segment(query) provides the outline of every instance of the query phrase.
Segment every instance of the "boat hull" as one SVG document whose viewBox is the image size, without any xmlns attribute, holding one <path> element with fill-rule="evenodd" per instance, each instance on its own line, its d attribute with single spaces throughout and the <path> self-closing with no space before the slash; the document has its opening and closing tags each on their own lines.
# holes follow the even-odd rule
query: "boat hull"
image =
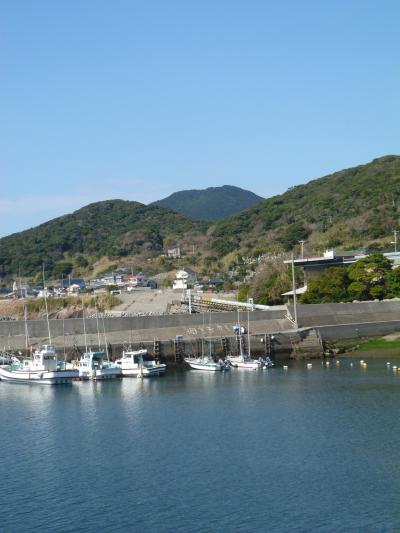
<svg viewBox="0 0 400 533">
<path fill-rule="evenodd" d="M 104 380 L 113 379 L 119 377 L 121 377 L 121 373 L 119 369 L 115 368 L 109 368 L 105 369 L 85 370 L 79 371 L 79 379 L 84 381 L 89 380 L 97 381 Z"/>
<path fill-rule="evenodd" d="M 51 385 L 56 384 L 62 384 L 71 383 L 79 377 L 78 372 L 73 370 L 63 371 L 41 371 L 15 370 L 11 370 L 4 368 L 0 368 L 0 379 L 4 381 L 19 383 L 31 383 Z"/>
<path fill-rule="evenodd" d="M 213 372 L 222 370 L 222 368 L 220 364 L 212 362 L 203 362 L 193 361 L 189 359 L 185 359 L 185 362 L 193 369 L 197 370 Z"/>
<path fill-rule="evenodd" d="M 240 357 L 237 358 L 233 357 L 228 359 L 229 360 L 231 365 L 236 368 L 253 370 L 262 369 L 264 365 L 261 361 L 255 360 L 247 360 L 247 361 Z"/>
<path fill-rule="evenodd" d="M 159 365 L 152 367 L 146 367 L 140 368 L 136 367 L 126 368 L 121 368 L 121 372 L 124 377 L 136 377 L 140 375 L 147 376 L 152 376 L 164 374 L 166 370 L 166 365 Z"/>
</svg>

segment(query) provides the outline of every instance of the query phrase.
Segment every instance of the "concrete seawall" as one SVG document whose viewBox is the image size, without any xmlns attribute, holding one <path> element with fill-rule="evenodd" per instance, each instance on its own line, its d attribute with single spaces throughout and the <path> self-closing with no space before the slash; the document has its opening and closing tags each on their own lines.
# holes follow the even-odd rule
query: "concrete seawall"
<svg viewBox="0 0 400 533">
<path fill-rule="evenodd" d="M 303 344 L 308 331 L 316 330 L 323 341 L 334 342 L 382 336 L 391 333 L 400 332 L 400 301 L 393 300 L 385 302 L 366 302 L 342 304 L 298 305 L 298 323 L 305 329 L 296 333 L 289 318 L 294 314 L 293 307 L 274 309 L 267 311 L 254 311 L 250 313 L 250 326 L 252 349 L 257 356 L 266 352 L 266 337 L 273 336 L 273 349 L 276 355 L 288 356 Z M 98 328 L 101 343 L 106 342 L 116 349 L 126 343 L 134 345 L 144 344 L 153 353 L 156 340 L 166 357 L 175 358 L 177 348 L 174 340 L 178 335 L 183 337 L 184 348 L 192 353 L 199 352 L 199 338 L 212 338 L 217 356 L 223 355 L 223 342 L 228 342 L 235 349 L 235 339 L 232 326 L 237 323 L 237 313 L 228 312 L 202 315 L 169 315 L 113 318 L 107 317 L 98 321 L 94 318 L 85 319 L 86 337 L 87 344 L 95 346 L 98 341 Z M 63 320 L 50 320 L 52 342 L 59 348 L 85 345 L 82 319 L 67 319 Z M 0 325 L 0 346 L 15 349 L 23 349 L 25 345 L 25 331 L 26 325 L 24 321 L 2 321 Z M 27 325 L 30 343 L 40 344 L 48 341 L 47 320 L 28 320 Z M 247 326 L 247 316 L 242 312 L 242 325 Z"/>
</svg>

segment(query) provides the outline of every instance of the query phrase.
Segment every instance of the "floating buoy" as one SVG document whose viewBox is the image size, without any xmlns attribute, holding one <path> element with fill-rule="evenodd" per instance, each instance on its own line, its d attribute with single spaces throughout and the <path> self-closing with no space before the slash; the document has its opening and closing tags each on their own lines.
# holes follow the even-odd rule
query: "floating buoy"
<svg viewBox="0 0 400 533">
<path fill-rule="evenodd" d="M 308 363 L 307 366 L 308 369 L 311 369 L 312 367 L 312 363 Z"/>
<path fill-rule="evenodd" d="M 392 364 L 390 362 L 386 362 L 386 365 L 389 366 Z"/>
<path fill-rule="evenodd" d="M 352 362 L 350 362 L 350 367 L 353 367 L 354 365 L 354 363 Z"/>
<path fill-rule="evenodd" d="M 360 364 L 363 364 L 364 362 L 364 360 L 360 360 Z"/>
<path fill-rule="evenodd" d="M 339 365 L 340 363 L 340 361 L 338 360 L 336 360 L 336 365 Z"/>
<path fill-rule="evenodd" d="M 327 365 L 329 368 L 330 364 L 330 361 L 327 361 L 326 363 L 326 367 Z"/>
<path fill-rule="evenodd" d="M 283 370 L 288 370 L 288 366 L 286 365 L 284 365 L 283 368 Z"/>
<path fill-rule="evenodd" d="M 394 365 L 392 368 L 394 372 L 397 370 L 397 366 Z"/>
</svg>

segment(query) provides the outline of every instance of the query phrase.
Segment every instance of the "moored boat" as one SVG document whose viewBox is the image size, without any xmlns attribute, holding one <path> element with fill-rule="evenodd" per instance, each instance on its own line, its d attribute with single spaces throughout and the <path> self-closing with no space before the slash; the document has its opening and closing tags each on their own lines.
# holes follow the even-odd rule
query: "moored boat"
<svg viewBox="0 0 400 533">
<path fill-rule="evenodd" d="M 120 370 L 123 376 L 148 376 L 164 374 L 166 370 L 166 364 L 157 362 L 153 360 L 145 359 L 148 354 L 146 349 L 133 350 L 129 347 L 123 351 L 121 358 L 117 359 L 115 363 Z"/>
<path fill-rule="evenodd" d="M 85 352 L 75 365 L 75 368 L 78 372 L 80 380 L 102 380 L 115 378 L 121 376 L 121 371 L 115 364 L 104 359 L 105 355 L 104 351 L 94 351 L 91 349 Z"/>
<path fill-rule="evenodd" d="M 224 365 L 220 362 L 216 362 L 206 357 L 201 357 L 197 358 L 193 357 L 187 357 L 183 359 L 191 368 L 196 370 L 211 371 L 220 371 L 224 369 Z"/>
<path fill-rule="evenodd" d="M 257 370 L 264 368 L 265 362 L 262 358 L 256 359 L 251 357 L 250 339 L 249 316 L 248 312 L 248 322 L 247 333 L 248 339 L 247 354 L 243 348 L 243 344 L 242 333 L 243 329 L 240 323 L 239 314 L 239 309 L 238 312 L 238 326 L 235 326 L 235 330 L 238 336 L 239 352 L 238 356 L 228 356 L 227 358 L 232 366 L 236 368 L 242 369 Z"/>
<path fill-rule="evenodd" d="M 31 358 L 26 358 L 21 362 L 14 359 L 11 364 L 0 368 L 0 378 L 5 381 L 24 383 L 53 384 L 69 383 L 78 378 L 78 370 L 59 370 L 57 367 L 57 357 L 55 349 L 51 346 L 45 344 L 41 349 L 34 352 Z"/>
</svg>

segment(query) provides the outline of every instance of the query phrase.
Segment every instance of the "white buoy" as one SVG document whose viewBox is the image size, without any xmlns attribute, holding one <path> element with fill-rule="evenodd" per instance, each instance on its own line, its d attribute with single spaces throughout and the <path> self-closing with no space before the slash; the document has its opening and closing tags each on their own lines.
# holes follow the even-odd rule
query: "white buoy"
<svg viewBox="0 0 400 533">
<path fill-rule="evenodd" d="M 288 370 L 288 366 L 286 365 L 284 365 L 283 368 L 283 370 Z"/>
<path fill-rule="evenodd" d="M 360 364 L 363 364 L 364 362 L 364 360 L 360 360 Z"/>
<path fill-rule="evenodd" d="M 339 365 L 340 363 L 340 361 L 338 360 L 336 360 L 336 365 Z"/>
<path fill-rule="evenodd" d="M 330 366 L 330 361 L 326 361 L 326 366 L 330 367 L 328 366 Z"/>
<path fill-rule="evenodd" d="M 392 368 L 394 372 L 395 371 L 397 370 L 397 366 L 394 365 Z"/>
<path fill-rule="evenodd" d="M 390 362 L 386 362 L 386 365 L 389 366 L 392 364 Z"/>
<path fill-rule="evenodd" d="M 312 368 L 312 363 L 307 363 L 307 368 L 310 369 Z"/>
<path fill-rule="evenodd" d="M 354 366 L 353 362 L 350 362 L 350 367 L 353 367 Z"/>
</svg>

